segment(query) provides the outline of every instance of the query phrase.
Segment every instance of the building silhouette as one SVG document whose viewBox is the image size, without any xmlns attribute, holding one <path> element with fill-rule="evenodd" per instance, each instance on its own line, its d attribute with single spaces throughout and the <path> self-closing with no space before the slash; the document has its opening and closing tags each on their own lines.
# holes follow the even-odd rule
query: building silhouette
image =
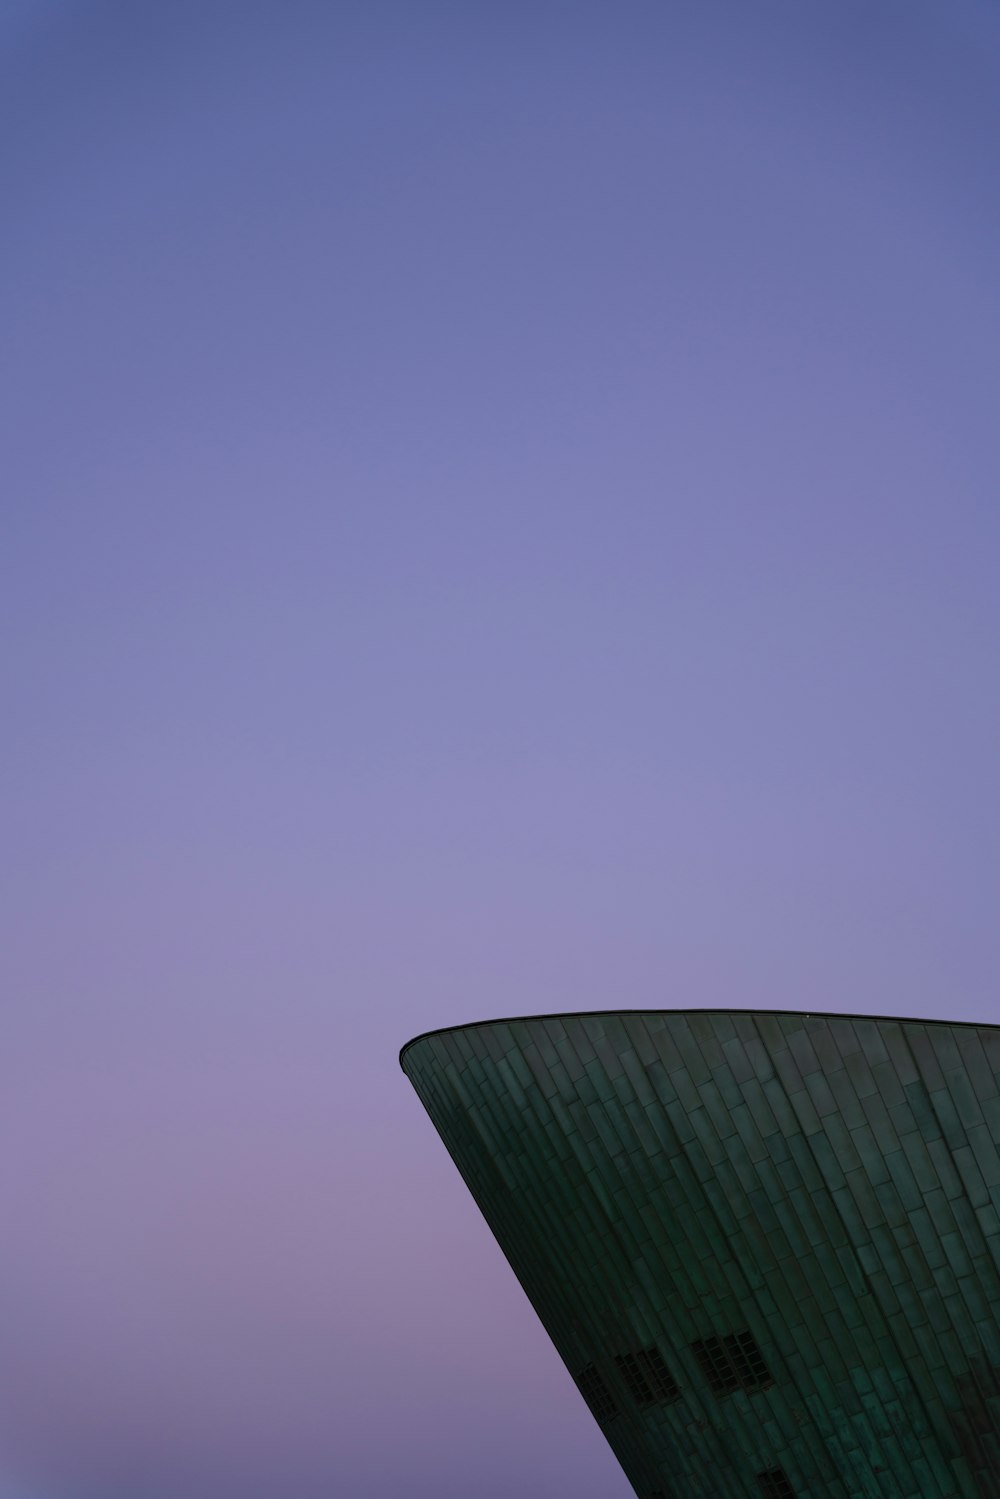
<svg viewBox="0 0 1000 1499">
<path fill-rule="evenodd" d="M 486 1022 L 429 1033 L 404 1046 L 400 1062 L 638 1496 L 654 1499 L 1000 1499 L 1000 1026 L 773 1012 L 627 1011 Z"/>
</svg>

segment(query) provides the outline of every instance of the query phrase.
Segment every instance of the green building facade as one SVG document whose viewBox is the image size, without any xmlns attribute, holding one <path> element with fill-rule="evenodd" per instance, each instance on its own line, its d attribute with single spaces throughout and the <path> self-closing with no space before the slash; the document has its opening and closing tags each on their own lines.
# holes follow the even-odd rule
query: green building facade
<svg viewBox="0 0 1000 1499">
<path fill-rule="evenodd" d="M 401 1064 L 640 1499 L 1000 1499 L 1000 1027 L 772 1012 L 646 1011 L 552 1016 L 484 1023 L 429 1033 L 404 1047 Z"/>
</svg>

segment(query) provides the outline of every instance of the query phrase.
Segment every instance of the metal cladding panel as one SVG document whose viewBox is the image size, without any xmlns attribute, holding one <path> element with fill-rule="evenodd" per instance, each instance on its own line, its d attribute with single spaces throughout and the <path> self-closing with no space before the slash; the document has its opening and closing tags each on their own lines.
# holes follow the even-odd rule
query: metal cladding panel
<svg viewBox="0 0 1000 1499">
<path fill-rule="evenodd" d="M 402 1065 L 637 1494 L 647 1499 L 999 1499 L 1000 1477 L 1000 1027 L 798 1014 L 705 1011 L 585 1014 L 492 1022 L 428 1034 L 403 1049 Z"/>
</svg>

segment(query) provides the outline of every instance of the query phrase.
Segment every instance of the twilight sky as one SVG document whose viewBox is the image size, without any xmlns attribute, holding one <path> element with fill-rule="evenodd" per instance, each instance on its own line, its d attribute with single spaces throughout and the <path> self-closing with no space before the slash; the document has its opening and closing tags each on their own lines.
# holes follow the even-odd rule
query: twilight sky
<svg viewBox="0 0 1000 1499">
<path fill-rule="evenodd" d="M 404 1040 L 438 1024 L 543 1010 L 664 1005 L 834 1009 L 999 1021 L 1000 550 L 1000 11 L 983 0 L 634 0 L 616 5 L 578 0 L 169 0 L 2 0 L 0 14 L 3 804 L 0 919 L 0 1479 L 18 1499 L 565 1499 L 624 1499 L 628 1488 L 396 1064 Z"/>
</svg>

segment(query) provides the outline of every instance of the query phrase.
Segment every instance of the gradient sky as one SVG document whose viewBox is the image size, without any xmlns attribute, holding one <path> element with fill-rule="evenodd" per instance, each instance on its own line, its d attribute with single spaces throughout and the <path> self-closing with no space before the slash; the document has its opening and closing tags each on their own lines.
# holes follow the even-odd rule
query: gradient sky
<svg viewBox="0 0 1000 1499">
<path fill-rule="evenodd" d="M 504 1014 L 622 1006 L 774 1006 L 998 1021 L 999 926 L 1000 10 L 972 0 L 643 0 L 74 2 L 0 3 L 3 777 L 0 1058 L 0 1462 L 30 1499 L 510 1499 L 624 1499 L 628 1488 L 396 1064 L 399 1045 L 425 1028 Z"/>
</svg>

